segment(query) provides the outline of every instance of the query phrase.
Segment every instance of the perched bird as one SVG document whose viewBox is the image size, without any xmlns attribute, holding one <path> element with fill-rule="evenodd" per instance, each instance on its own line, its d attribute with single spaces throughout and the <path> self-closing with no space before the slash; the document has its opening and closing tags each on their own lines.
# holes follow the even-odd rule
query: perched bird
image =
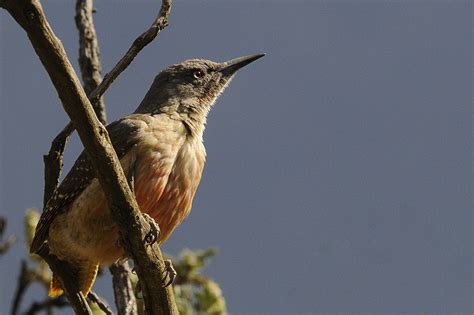
<svg viewBox="0 0 474 315">
<path fill-rule="evenodd" d="M 116 121 L 106 127 L 126 175 L 133 169 L 135 196 L 141 211 L 155 220 L 160 229 L 159 243 L 163 243 L 190 212 L 193 199 L 200 181 L 206 158 L 203 136 L 207 116 L 213 104 L 239 69 L 264 56 L 260 54 L 237 58 L 223 63 L 194 59 L 170 66 L 157 75 L 149 90 L 135 112 Z M 86 153 L 82 153 L 45 207 L 37 227 L 30 251 L 36 254 L 47 241 L 51 253 L 73 266 L 80 290 L 86 296 L 94 283 L 99 265 L 111 264 L 126 254 L 118 244 L 118 230 L 92 165 Z M 60 295 L 63 289 L 53 274 L 50 291 L 51 296 Z"/>
</svg>

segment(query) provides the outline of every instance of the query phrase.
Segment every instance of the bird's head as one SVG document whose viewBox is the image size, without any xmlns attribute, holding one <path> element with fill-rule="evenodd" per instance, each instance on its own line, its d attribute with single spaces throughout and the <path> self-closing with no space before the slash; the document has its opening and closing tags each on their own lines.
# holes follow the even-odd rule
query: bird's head
<svg viewBox="0 0 474 315">
<path fill-rule="evenodd" d="M 179 115 L 184 119 L 195 120 L 194 123 L 205 123 L 207 114 L 219 95 L 222 93 L 237 71 L 252 62 L 264 56 L 264 54 L 259 54 L 255 55 L 247 56 L 237 58 L 221 63 L 217 63 L 212 61 L 201 59 L 195 59 L 187 60 L 181 63 L 173 65 L 164 70 L 156 76 L 153 83 L 145 97 L 135 112 L 138 113 L 158 113 L 167 112 L 174 115 Z"/>
</svg>

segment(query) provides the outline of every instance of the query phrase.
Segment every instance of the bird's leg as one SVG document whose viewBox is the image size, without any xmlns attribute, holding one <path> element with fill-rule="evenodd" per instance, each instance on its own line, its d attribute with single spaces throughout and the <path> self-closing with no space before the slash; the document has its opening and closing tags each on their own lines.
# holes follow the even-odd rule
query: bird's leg
<svg viewBox="0 0 474 315">
<path fill-rule="evenodd" d="M 142 213 L 143 216 L 149 225 L 150 226 L 150 230 L 146 235 L 144 241 L 150 245 L 153 245 L 159 239 L 160 233 L 160 229 L 158 225 L 154 219 L 146 213 Z"/>
<path fill-rule="evenodd" d="M 165 259 L 164 262 L 165 266 L 164 271 L 165 275 L 163 279 L 163 283 L 165 281 L 168 276 L 169 280 L 164 286 L 165 287 L 167 287 L 173 283 L 177 275 L 177 273 L 172 264 L 172 261 L 169 259 Z"/>
</svg>

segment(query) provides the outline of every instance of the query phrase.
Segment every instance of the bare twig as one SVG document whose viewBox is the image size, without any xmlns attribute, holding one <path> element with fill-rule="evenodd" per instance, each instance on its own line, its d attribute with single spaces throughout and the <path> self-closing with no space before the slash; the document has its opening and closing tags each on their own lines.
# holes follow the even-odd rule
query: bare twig
<svg viewBox="0 0 474 315">
<path fill-rule="evenodd" d="M 18 277 L 17 286 L 12 304 L 11 314 L 16 315 L 18 312 L 21 301 L 24 294 L 24 293 L 31 282 L 31 279 L 29 279 L 28 271 L 26 261 L 22 260 L 21 265 L 20 273 Z"/>
<path fill-rule="evenodd" d="M 52 143 L 48 154 L 43 156 L 44 166 L 45 164 L 44 173 L 45 183 L 44 188 L 43 205 L 45 206 L 51 197 L 59 182 L 59 177 L 60 177 L 63 164 L 63 155 L 66 143 L 70 135 L 74 130 L 74 125 L 70 121 L 65 127 L 55 138 Z"/>
<path fill-rule="evenodd" d="M 102 72 L 99 47 L 93 20 L 93 0 L 77 0 L 76 5 L 76 13 L 75 20 L 77 28 L 79 32 L 79 63 L 82 76 L 84 91 L 88 94 L 98 87 L 102 80 Z M 101 123 L 106 124 L 106 116 L 105 105 L 102 97 L 100 97 L 94 102 L 92 102 L 94 109 Z"/>
<path fill-rule="evenodd" d="M 15 294 L 12 303 L 11 314 L 15 315 L 19 313 L 21 302 L 28 287 L 33 283 L 39 283 L 43 285 L 47 289 L 48 289 L 50 278 L 50 273 L 42 268 L 42 263 L 36 268 L 29 268 L 25 260 L 22 260 L 19 274 L 17 282 L 17 286 L 15 290 Z"/>
<path fill-rule="evenodd" d="M 108 307 L 107 303 L 102 300 L 95 292 L 91 291 L 88 295 L 88 299 L 98 305 L 101 310 L 107 315 L 113 315 L 113 313 L 109 306 Z"/>
<path fill-rule="evenodd" d="M 117 313 L 120 315 L 137 315 L 137 306 L 132 284 L 130 277 L 131 270 L 128 261 L 122 262 L 117 262 L 112 265 L 109 269 L 112 275 L 113 286 L 115 299 L 115 303 L 117 308 Z"/>
<path fill-rule="evenodd" d="M 1 0 L 0 5 L 4 6 L 26 32 L 36 52 L 48 73 L 58 93 L 64 108 L 76 127 L 80 137 L 92 162 L 98 173 L 99 180 L 120 231 L 121 242 L 136 264 L 137 273 L 141 283 L 147 313 L 154 314 L 178 314 L 171 287 L 163 287 L 164 282 L 165 266 L 157 243 L 150 245 L 143 242 L 150 226 L 139 211 L 138 206 L 131 192 L 116 154 L 112 146 L 106 129 L 98 120 L 88 99 L 69 61 L 62 45 L 56 37 L 48 23 L 38 0 Z M 88 314 L 90 310 L 87 304 L 81 304 L 83 297 L 75 284 L 68 281 L 67 274 L 63 273 L 54 256 L 45 254 L 43 256 L 59 279 L 76 312 L 80 314 Z"/>
<path fill-rule="evenodd" d="M 109 73 L 106 74 L 102 82 L 89 96 L 92 103 L 96 102 L 97 99 L 101 97 L 111 84 L 130 64 L 141 50 L 153 40 L 168 24 L 168 20 L 171 10 L 172 0 L 162 0 L 162 4 L 158 15 L 153 22 L 149 29 L 136 38 L 126 53 Z"/>
<path fill-rule="evenodd" d="M 53 307 L 62 307 L 70 305 L 66 298 L 63 296 L 58 296 L 60 297 L 52 298 L 48 298 L 41 302 L 34 302 L 31 306 L 24 314 L 25 315 L 34 315 L 44 310 L 47 310 L 52 308 Z"/>
</svg>

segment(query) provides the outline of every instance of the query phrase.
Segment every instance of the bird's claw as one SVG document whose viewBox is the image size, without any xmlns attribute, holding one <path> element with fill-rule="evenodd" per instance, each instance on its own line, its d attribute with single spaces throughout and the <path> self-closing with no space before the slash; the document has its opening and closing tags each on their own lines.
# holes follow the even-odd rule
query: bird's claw
<svg viewBox="0 0 474 315">
<path fill-rule="evenodd" d="M 168 259 L 164 260 L 165 267 L 164 270 L 165 275 L 163 279 L 163 282 L 165 282 L 166 278 L 170 278 L 169 279 L 164 285 L 164 287 L 167 287 L 173 283 L 177 275 L 177 273 L 172 264 L 172 261 Z"/>
<path fill-rule="evenodd" d="M 159 239 L 160 233 L 160 229 L 158 225 L 152 217 L 145 213 L 143 213 L 143 215 L 150 227 L 150 231 L 146 234 L 144 241 L 145 242 L 150 245 L 153 245 Z"/>
</svg>

